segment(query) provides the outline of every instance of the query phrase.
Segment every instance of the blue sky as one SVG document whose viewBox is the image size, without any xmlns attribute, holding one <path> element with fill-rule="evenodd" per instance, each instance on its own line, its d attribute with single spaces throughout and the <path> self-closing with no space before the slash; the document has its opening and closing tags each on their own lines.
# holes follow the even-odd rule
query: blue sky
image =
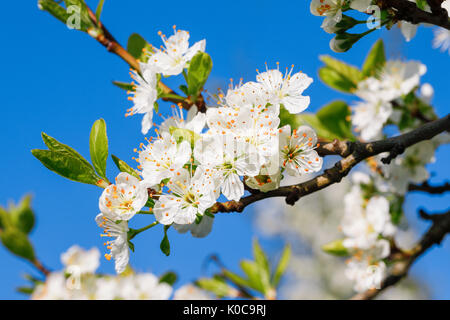
<svg viewBox="0 0 450 320">
<path fill-rule="evenodd" d="M 4 28 L 0 28 L 0 34 L 3 44 L 0 56 L 2 75 L 0 85 L 2 92 L 2 116 L 0 120 L 1 146 L 0 166 L 3 170 L 0 187 L 0 204 L 6 205 L 9 200 L 18 200 L 26 193 L 34 194 L 33 204 L 37 217 L 37 227 L 31 235 L 39 258 L 52 269 L 60 269 L 60 254 L 75 243 L 87 248 L 96 246 L 104 250 L 94 218 L 98 211 L 99 188 L 68 181 L 44 168 L 30 153 L 31 148 L 44 148 L 40 135 L 42 131 L 77 149 L 84 157 L 89 157 L 88 143 L 90 127 L 95 120 L 102 117 L 107 121 L 110 152 L 131 163 L 132 151 L 143 139 L 140 130 L 140 116 L 124 118 L 125 110 L 130 106 L 124 92 L 111 84 L 112 80 L 129 81 L 127 65 L 83 33 L 69 30 L 61 23 L 37 8 L 36 1 L 29 1 L 26 5 L 10 1 L 3 4 L 3 12 L 16 12 L 2 16 Z M 432 28 L 421 28 L 413 41 L 405 44 L 397 32 L 377 31 L 357 44 L 348 53 L 336 54 L 329 49 L 330 36 L 320 29 L 321 19 L 310 14 L 308 1 L 245 1 L 238 4 L 203 1 L 190 2 L 182 1 L 160 2 L 138 1 L 107 1 L 101 20 L 121 43 L 125 45 L 130 33 L 138 32 L 157 47 L 161 43 L 156 31 L 172 33 L 172 25 L 190 31 L 192 41 L 207 39 L 206 50 L 212 57 L 214 65 L 207 87 L 211 91 L 227 85 L 229 78 L 253 80 L 256 68 L 263 69 L 265 61 L 273 68 L 278 60 L 281 67 L 295 65 L 296 70 L 301 70 L 315 79 L 307 92 L 311 97 L 311 111 L 336 98 L 352 99 L 328 88 L 319 81 L 316 71 L 321 66 L 318 55 L 329 54 L 359 66 L 373 42 L 381 36 L 387 40 L 390 57 L 420 60 L 429 67 L 422 81 L 431 83 L 435 89 L 434 105 L 441 116 L 447 113 L 449 56 L 431 48 Z M 218 253 L 227 266 L 236 267 L 239 260 L 251 256 L 251 240 L 257 233 L 252 224 L 252 209 L 242 214 L 221 214 L 217 216 L 212 234 L 203 240 L 169 231 L 172 255 L 166 258 L 158 248 L 163 234 L 159 227 L 138 236 L 135 241 L 136 253 L 132 254 L 131 263 L 138 271 L 150 271 L 160 274 L 170 269 L 180 274 L 179 283 L 186 283 L 204 272 L 202 265 L 209 254 Z M 432 286 L 434 298 L 450 298 L 450 245 L 447 239 L 441 248 L 431 250 L 413 268 L 412 274 L 421 277 Z M 14 291 L 17 286 L 26 284 L 22 277 L 25 272 L 35 273 L 32 268 L 0 248 L 0 299 L 15 299 L 24 297 Z M 422 202 L 431 210 L 445 210 L 448 206 L 448 197 L 415 195 L 408 199 L 408 214 L 415 218 L 415 209 Z M 450 154 L 449 148 L 445 147 L 437 152 L 438 163 L 430 165 L 436 183 L 450 176 L 450 168 L 444 165 Z M 100 272 L 113 272 L 113 264 L 102 260 Z M 142 226 L 151 222 L 147 216 L 134 219 L 134 226 Z M 111 179 L 118 173 L 114 164 L 109 160 L 107 173 Z M 263 242 L 275 256 L 279 247 L 268 240 Z M 412 224 L 421 231 L 428 223 L 417 221 Z M 94 9 L 97 1 L 88 1 Z"/>
</svg>

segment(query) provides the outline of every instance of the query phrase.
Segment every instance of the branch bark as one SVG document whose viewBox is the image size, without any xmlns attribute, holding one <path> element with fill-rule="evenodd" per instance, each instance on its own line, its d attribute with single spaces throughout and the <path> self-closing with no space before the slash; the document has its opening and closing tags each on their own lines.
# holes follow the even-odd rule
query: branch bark
<svg viewBox="0 0 450 320">
<path fill-rule="evenodd" d="M 444 238 L 450 231 L 450 210 L 442 214 L 433 214 L 431 215 L 420 209 L 420 216 L 423 218 L 432 222 L 431 226 L 421 239 L 414 247 L 411 251 L 403 252 L 402 257 L 392 266 L 390 275 L 382 282 L 379 289 L 371 289 L 361 293 L 357 294 L 350 299 L 354 300 L 369 300 L 374 298 L 387 288 L 394 285 L 407 276 L 409 270 L 414 262 L 425 252 L 435 244 L 439 245 Z"/>
<path fill-rule="evenodd" d="M 408 190 L 409 191 L 413 192 L 414 191 L 418 191 L 425 192 L 431 194 L 441 194 L 450 191 L 450 183 L 446 182 L 445 184 L 437 186 L 433 186 L 428 183 L 428 181 L 425 182 L 421 184 L 413 184 L 409 185 Z"/>
<path fill-rule="evenodd" d="M 427 12 L 422 10 L 418 8 L 415 2 L 411 2 L 407 0 L 382 0 L 383 7 L 390 7 L 395 9 L 395 16 L 398 20 L 402 20 L 407 21 L 414 24 L 425 23 L 431 24 L 450 30 L 450 22 L 447 11 L 443 8 L 440 7 L 442 0 L 428 0 L 428 3 L 432 3 L 431 4 L 432 13 Z"/>
<path fill-rule="evenodd" d="M 419 142 L 430 139 L 440 133 L 450 130 L 450 113 L 442 118 L 428 123 L 416 129 L 404 134 L 386 139 L 373 142 L 347 142 L 335 141 L 322 146 L 319 150 L 322 155 L 329 154 L 338 154 L 345 158 L 336 163 L 332 168 L 325 170 L 323 174 L 300 184 L 282 187 L 265 193 L 263 192 L 255 193 L 242 198 L 238 201 L 230 201 L 222 203 L 218 202 L 210 209 L 210 213 L 227 212 L 242 212 L 244 208 L 253 203 L 260 200 L 273 197 L 286 197 L 286 204 L 293 205 L 302 197 L 325 188 L 332 184 L 340 182 L 350 171 L 355 165 L 368 158 L 377 155 L 381 153 L 388 152 L 388 156 L 382 159 L 383 163 L 387 164 L 407 148 Z"/>
</svg>

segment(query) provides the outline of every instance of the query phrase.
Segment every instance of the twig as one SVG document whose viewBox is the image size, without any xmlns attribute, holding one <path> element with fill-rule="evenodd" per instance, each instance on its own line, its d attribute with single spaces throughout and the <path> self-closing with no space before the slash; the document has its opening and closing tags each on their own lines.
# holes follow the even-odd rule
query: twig
<svg viewBox="0 0 450 320">
<path fill-rule="evenodd" d="M 263 199 L 274 197 L 285 197 L 288 205 L 294 205 L 301 197 L 323 189 L 333 184 L 341 181 L 350 171 L 355 166 L 362 161 L 368 158 L 385 152 L 389 152 L 388 156 L 382 159 L 382 163 L 388 163 L 410 146 L 422 141 L 430 139 L 440 133 L 450 129 L 450 114 L 442 118 L 428 123 L 420 127 L 405 134 L 383 140 L 365 143 L 363 142 L 332 142 L 333 146 L 323 146 L 324 150 L 331 151 L 344 157 L 331 168 L 325 170 L 323 174 L 300 184 L 282 187 L 265 193 L 264 192 L 252 194 L 242 198 L 238 201 L 230 201 L 222 203 L 218 202 L 210 209 L 210 213 L 227 212 L 242 212 L 246 206 Z"/>
<path fill-rule="evenodd" d="M 440 244 L 443 239 L 450 230 L 450 210 L 442 214 L 433 214 L 431 215 L 420 209 L 419 213 L 422 218 L 432 222 L 431 226 L 421 239 L 410 252 L 404 253 L 403 258 L 396 262 L 392 266 L 390 275 L 382 282 L 379 289 L 371 289 L 355 295 L 350 299 L 357 300 L 367 300 L 375 298 L 379 294 L 387 288 L 397 283 L 406 276 L 412 264 L 426 251 L 435 244 Z"/>
<path fill-rule="evenodd" d="M 450 22 L 448 16 L 447 11 L 439 6 L 438 7 L 438 2 L 443 2 L 440 0 L 428 0 L 428 3 L 432 3 L 434 4 L 429 6 L 432 8 L 432 13 L 427 12 L 422 10 L 418 8 L 415 2 L 411 2 L 407 0 L 382 0 L 381 3 L 388 7 L 395 9 L 395 15 L 396 19 L 401 20 L 407 21 L 413 24 L 426 23 L 432 24 L 450 30 Z"/>
<path fill-rule="evenodd" d="M 416 185 L 418 184 L 410 184 L 408 188 L 408 191 L 420 191 L 432 194 L 441 194 L 450 191 L 450 183 L 448 182 L 442 185 L 436 186 L 431 186 L 426 180 L 426 182 Z"/>
<path fill-rule="evenodd" d="M 49 275 L 51 271 L 49 270 L 45 267 L 43 265 L 36 257 L 31 263 L 32 263 L 34 267 L 46 276 L 48 276 L 48 273 Z"/>
</svg>

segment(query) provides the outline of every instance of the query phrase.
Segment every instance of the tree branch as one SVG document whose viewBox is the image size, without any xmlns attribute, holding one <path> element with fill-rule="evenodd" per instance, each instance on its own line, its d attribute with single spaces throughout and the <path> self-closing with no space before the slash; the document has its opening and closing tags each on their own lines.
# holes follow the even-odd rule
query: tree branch
<svg viewBox="0 0 450 320">
<path fill-rule="evenodd" d="M 450 129 L 450 114 L 442 118 L 428 123 L 416 129 L 404 134 L 386 139 L 373 142 L 341 142 L 336 140 L 321 147 L 320 154 L 338 154 L 345 158 L 336 163 L 332 168 L 325 170 L 323 174 L 300 184 L 282 187 L 268 192 L 255 193 L 242 198 L 238 201 L 230 201 L 222 203 L 218 202 L 210 208 L 210 213 L 227 212 L 242 212 L 246 206 L 263 199 L 274 197 L 285 197 L 288 205 L 294 205 L 301 197 L 323 189 L 333 184 L 341 181 L 350 171 L 355 166 L 362 161 L 368 158 L 385 152 L 389 152 L 388 156 L 382 159 L 383 163 L 387 164 L 407 148 L 419 142 L 430 139 L 438 134 Z"/>
<path fill-rule="evenodd" d="M 450 191 L 450 183 L 448 182 L 442 185 L 436 186 L 431 186 L 427 181 L 421 184 L 410 184 L 408 188 L 408 191 L 420 191 L 425 192 L 431 194 L 441 194 Z"/>
<path fill-rule="evenodd" d="M 428 0 L 428 3 L 432 3 L 431 4 L 432 13 L 427 12 L 422 10 L 418 8 L 415 2 L 411 2 L 407 0 L 382 0 L 383 7 L 390 7 L 395 9 L 395 15 L 396 19 L 401 20 L 407 21 L 414 24 L 427 23 L 435 25 L 450 30 L 450 22 L 447 11 L 443 8 L 440 7 L 442 0 Z"/>
<path fill-rule="evenodd" d="M 406 276 L 412 264 L 426 251 L 435 244 L 439 245 L 448 232 L 450 234 L 450 210 L 442 214 L 434 214 L 430 215 L 421 209 L 419 213 L 422 218 L 432 222 L 431 226 L 421 239 L 414 247 L 411 251 L 403 252 L 403 257 L 401 258 L 392 266 L 390 275 L 382 282 L 379 289 L 371 289 L 361 293 L 357 294 L 350 299 L 355 300 L 366 300 L 373 299 L 385 289 L 397 283 Z"/>
</svg>

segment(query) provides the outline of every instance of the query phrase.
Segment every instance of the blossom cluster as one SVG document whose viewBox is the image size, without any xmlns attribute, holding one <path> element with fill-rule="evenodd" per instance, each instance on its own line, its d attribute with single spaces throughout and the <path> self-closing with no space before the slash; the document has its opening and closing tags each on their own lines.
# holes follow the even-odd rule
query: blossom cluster
<svg viewBox="0 0 450 320">
<path fill-rule="evenodd" d="M 158 223 L 173 227 L 181 233 L 190 231 L 194 237 L 205 237 L 211 230 L 214 216 L 208 211 L 222 195 L 228 200 L 237 201 L 243 197 L 246 188 L 255 189 L 265 192 L 278 188 L 284 173 L 296 177 L 320 171 L 324 162 L 315 150 L 318 145 L 318 139 L 314 130 L 307 126 L 292 128 L 288 125 L 280 127 L 280 108 L 296 115 L 305 110 L 310 102 L 310 98 L 301 94 L 314 80 L 301 72 L 293 73 L 293 66 L 283 74 L 278 68 L 257 73 L 256 81 L 241 82 L 236 86 L 231 85 L 225 95 L 222 91 L 215 97 L 217 105 L 208 107 L 205 113 L 200 113 L 195 105 L 190 108 L 185 119 L 181 106 L 172 106 L 174 114 L 155 127 L 156 136 L 146 139 L 148 143 L 140 145 L 137 159 L 139 172 L 142 178 L 123 172 L 118 175 L 116 182 L 105 189 L 99 201 L 100 214 L 96 218 L 97 224 L 105 230 L 103 236 L 115 238 L 104 243 L 111 252 L 105 255 L 107 259 L 115 259 L 117 273 L 123 272 L 129 260 L 128 221 L 146 205 Z M 187 66 L 194 53 L 205 48 L 203 40 L 189 49 L 188 32 L 179 30 L 170 38 L 162 37 L 166 48 L 149 55 L 147 63 L 141 63 L 142 77 L 136 73 L 132 75 L 138 82 L 135 86 L 134 105 L 129 114 L 145 112 L 143 127 L 144 134 L 148 130 L 157 89 L 157 71 L 166 76 L 180 74 Z"/>
<path fill-rule="evenodd" d="M 74 245 L 61 255 L 61 260 L 64 266 L 63 270 L 50 273 L 46 278 L 45 282 L 38 284 L 32 293 L 31 298 L 37 300 L 168 300 L 173 295 L 173 299 L 190 300 L 202 300 L 211 299 L 210 295 L 204 291 L 190 284 L 185 285 L 181 287 L 173 293 L 173 289 L 171 285 L 161 281 L 158 277 L 151 273 L 135 273 L 130 270 L 124 275 L 116 276 L 96 274 L 99 263 L 100 252 L 95 247 L 89 250 L 85 250 L 78 246 Z"/>
<path fill-rule="evenodd" d="M 382 261 L 390 255 L 390 242 L 387 240 L 394 235 L 396 228 L 391 220 L 390 207 L 389 201 L 383 195 L 373 195 L 367 190 L 372 182 L 369 176 L 361 172 L 356 172 L 352 177 L 354 183 L 352 189 L 344 198 L 344 215 L 341 222 L 341 228 L 345 238 L 342 243 L 352 256 L 347 263 L 346 275 L 349 279 L 354 281 L 354 290 L 360 292 L 379 286 L 382 279 L 384 278 L 386 270 L 386 264 Z"/>
<path fill-rule="evenodd" d="M 418 87 L 420 83 L 420 78 L 426 71 L 426 66 L 416 61 L 411 61 L 405 62 L 398 60 L 387 61 L 380 73 L 375 76 L 366 79 L 358 83 L 358 87 L 354 94 L 363 100 L 354 104 L 353 108 L 352 123 L 355 127 L 355 131 L 359 134 L 362 139 L 366 141 L 382 137 L 382 130 L 389 120 L 394 123 L 400 121 L 401 115 L 400 111 L 394 109 L 394 105 L 400 104 L 403 98 Z"/>
</svg>

